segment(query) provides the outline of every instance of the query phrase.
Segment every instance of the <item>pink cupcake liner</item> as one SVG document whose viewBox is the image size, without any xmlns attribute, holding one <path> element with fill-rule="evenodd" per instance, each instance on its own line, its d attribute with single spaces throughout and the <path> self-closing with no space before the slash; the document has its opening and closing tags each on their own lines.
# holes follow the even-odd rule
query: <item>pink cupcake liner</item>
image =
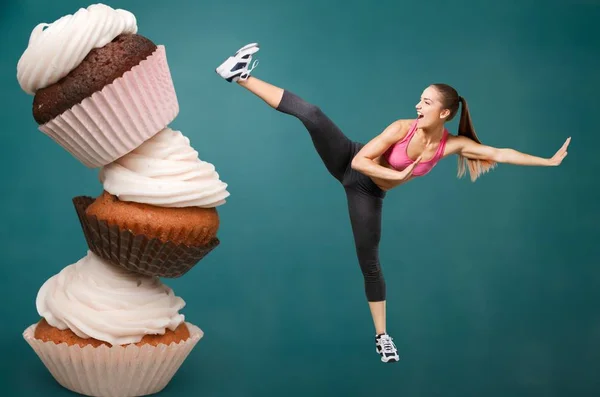
<svg viewBox="0 0 600 397">
<path fill-rule="evenodd" d="M 24 331 L 23 336 L 26 341 L 33 349 L 56 381 L 66 389 L 83 395 L 101 397 L 124 397 L 143 396 L 157 393 L 166 387 L 194 347 L 203 336 L 203 331 L 196 326 L 186 322 L 191 336 L 186 340 L 168 345 L 163 344 L 158 346 L 144 345 L 140 347 L 133 345 L 108 347 L 104 345 L 98 347 L 86 346 L 82 348 L 77 345 L 70 346 L 65 343 L 46 342 L 36 339 L 34 335 L 37 324 L 32 324 Z"/>
<path fill-rule="evenodd" d="M 46 123 L 39 126 L 40 130 L 60 145 L 86 166 L 90 168 L 97 168 L 112 162 L 133 150 L 164 128 L 175 119 L 179 111 L 178 101 L 167 61 L 165 47 L 160 44 L 154 53 L 127 72 L 122 76 L 73 107 Z"/>
</svg>

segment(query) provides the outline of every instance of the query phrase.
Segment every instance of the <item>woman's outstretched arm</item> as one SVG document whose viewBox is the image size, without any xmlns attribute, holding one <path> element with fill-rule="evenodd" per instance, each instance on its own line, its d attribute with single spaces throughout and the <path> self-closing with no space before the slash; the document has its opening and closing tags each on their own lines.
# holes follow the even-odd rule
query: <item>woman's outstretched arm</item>
<svg viewBox="0 0 600 397">
<path fill-rule="evenodd" d="M 453 137 L 448 143 L 448 154 L 457 154 L 469 159 L 478 160 L 487 160 L 499 163 L 527 166 L 559 166 L 567 154 L 567 149 L 571 139 L 570 136 L 558 151 L 550 158 L 544 158 L 531 155 L 509 148 L 497 148 L 477 143 L 469 138 L 462 136 Z"/>
</svg>

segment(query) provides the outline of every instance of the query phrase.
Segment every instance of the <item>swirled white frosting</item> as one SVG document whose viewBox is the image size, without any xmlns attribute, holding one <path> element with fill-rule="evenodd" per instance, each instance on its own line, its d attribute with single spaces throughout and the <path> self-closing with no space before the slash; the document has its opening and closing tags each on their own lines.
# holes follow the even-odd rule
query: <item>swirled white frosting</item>
<svg viewBox="0 0 600 397">
<path fill-rule="evenodd" d="M 137 33 L 137 22 L 135 17 L 131 12 L 120 9 L 115 9 L 103 4 L 92 4 L 87 9 L 81 8 L 74 14 L 65 15 L 52 23 L 40 23 L 33 29 L 26 49 L 19 60 L 17 66 L 17 78 L 22 89 L 29 94 L 34 94 L 38 90 L 55 83 L 72 71 L 88 54 L 92 49 L 102 47 L 119 35 L 125 33 Z"/>
<path fill-rule="evenodd" d="M 147 334 L 164 334 L 166 329 L 175 330 L 184 320 L 184 315 L 178 313 L 186 304 L 180 297 L 176 297 L 171 289 L 165 285 L 156 277 L 144 276 L 111 264 L 89 251 L 87 255 L 75 263 L 66 267 L 46 281 L 39 290 L 36 301 L 38 313 L 52 326 L 62 330 L 69 329 L 81 338 L 93 338 L 115 345 L 121 345 L 138 342 Z"/>
<path fill-rule="evenodd" d="M 207 208 L 219 206 L 225 203 L 225 198 L 229 196 L 227 189 L 227 184 L 221 181 L 213 165 L 198 158 L 198 153 L 190 144 L 190 140 L 179 131 L 173 130 L 167 127 L 148 140 L 131 152 L 117 160 L 105 166 L 100 170 L 99 177 L 105 191 L 116 196 L 122 201 L 129 201 L 167 207 L 187 207 L 194 206 Z"/>
</svg>

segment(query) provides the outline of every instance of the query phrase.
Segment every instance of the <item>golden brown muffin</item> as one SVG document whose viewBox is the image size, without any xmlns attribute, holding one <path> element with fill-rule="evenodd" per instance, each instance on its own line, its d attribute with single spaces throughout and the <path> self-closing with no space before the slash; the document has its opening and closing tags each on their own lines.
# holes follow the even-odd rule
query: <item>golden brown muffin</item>
<svg viewBox="0 0 600 397">
<path fill-rule="evenodd" d="M 184 207 L 180 208 L 162 207 L 139 203 L 121 201 L 115 196 L 105 191 L 86 209 L 86 215 L 95 217 L 100 221 L 104 221 L 111 225 L 116 225 L 121 229 L 128 230 L 137 235 L 143 235 L 149 238 L 156 238 L 165 243 L 169 242 L 191 246 L 202 246 L 207 244 L 216 236 L 220 223 L 217 208 Z"/>
<path fill-rule="evenodd" d="M 38 323 L 35 330 L 34 337 L 45 342 L 53 342 L 57 344 L 66 343 L 70 346 L 78 345 L 82 348 L 89 345 L 96 347 L 103 345 L 112 346 L 110 343 L 92 338 L 81 338 L 69 329 L 64 330 L 60 330 L 48 324 L 43 317 Z M 174 342 L 176 343 L 187 340 L 190 336 L 189 329 L 183 321 L 174 331 L 167 329 L 164 335 L 145 335 L 140 342 L 134 344 L 137 346 L 147 345 L 157 346 L 161 344 L 169 345 Z"/>
</svg>

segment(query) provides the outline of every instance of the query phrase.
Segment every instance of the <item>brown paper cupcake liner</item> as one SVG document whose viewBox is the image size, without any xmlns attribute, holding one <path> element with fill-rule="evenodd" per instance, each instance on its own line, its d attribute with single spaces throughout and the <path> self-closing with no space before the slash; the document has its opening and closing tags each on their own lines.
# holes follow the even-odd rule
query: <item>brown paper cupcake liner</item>
<svg viewBox="0 0 600 397">
<path fill-rule="evenodd" d="M 206 246 L 187 246 L 182 244 L 166 243 L 159 240 L 142 235 L 135 235 L 131 232 L 120 228 L 116 225 L 111 225 L 92 216 L 86 214 L 87 207 L 94 202 L 94 198 L 86 196 L 76 196 L 73 201 L 87 244 L 90 250 L 105 260 L 129 270 L 145 275 L 169 278 L 178 278 L 186 273 L 221 243 L 215 236 Z"/>
</svg>

